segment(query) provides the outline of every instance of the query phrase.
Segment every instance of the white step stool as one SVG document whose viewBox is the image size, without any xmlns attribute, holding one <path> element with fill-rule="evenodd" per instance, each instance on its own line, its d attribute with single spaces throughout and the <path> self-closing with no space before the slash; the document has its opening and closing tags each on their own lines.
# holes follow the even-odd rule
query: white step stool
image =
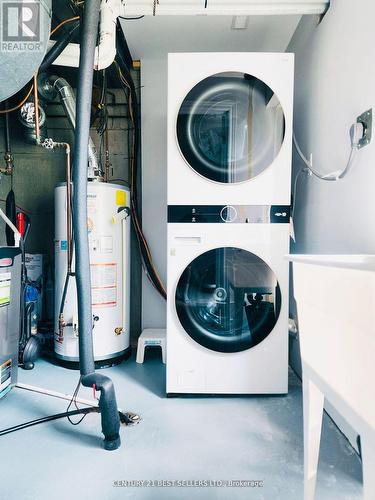
<svg viewBox="0 0 375 500">
<path fill-rule="evenodd" d="M 148 328 L 143 331 L 138 339 L 137 352 L 136 363 L 144 363 L 144 353 L 146 347 L 161 347 L 162 353 L 162 360 L 165 365 L 166 361 L 166 330 L 164 329 Z"/>
</svg>

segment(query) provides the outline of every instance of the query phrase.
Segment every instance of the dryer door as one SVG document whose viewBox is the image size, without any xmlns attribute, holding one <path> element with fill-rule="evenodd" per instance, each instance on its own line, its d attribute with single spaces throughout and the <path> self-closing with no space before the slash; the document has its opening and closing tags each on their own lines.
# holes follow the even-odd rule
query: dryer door
<svg viewBox="0 0 375 500">
<path fill-rule="evenodd" d="M 199 174 L 210 180 L 222 183 L 237 183 L 252 179 L 269 167 L 278 154 L 284 140 L 285 118 L 280 102 L 270 87 L 262 81 L 253 76 L 244 73 L 228 72 L 211 76 L 198 83 L 187 95 L 180 108 L 177 120 L 177 139 L 180 150 L 187 163 Z"/>
<path fill-rule="evenodd" d="M 242 249 L 230 247 L 224 247 L 211 250 L 202 254 L 192 261 L 182 274 L 177 285 L 175 297 L 177 315 L 182 325 L 191 338 L 206 348 L 220 352 L 237 352 L 249 349 L 262 342 L 272 331 L 278 319 L 281 306 L 280 288 L 275 274 L 263 260 L 254 254 Z"/>
</svg>

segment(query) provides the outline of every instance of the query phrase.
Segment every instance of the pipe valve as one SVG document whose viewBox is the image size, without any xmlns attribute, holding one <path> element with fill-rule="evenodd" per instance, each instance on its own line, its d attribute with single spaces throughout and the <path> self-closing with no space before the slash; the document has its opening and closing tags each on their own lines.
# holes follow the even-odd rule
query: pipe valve
<svg viewBox="0 0 375 500">
<path fill-rule="evenodd" d="M 6 175 L 12 175 L 14 167 L 14 160 L 13 156 L 11 152 L 7 151 L 4 155 L 5 164 L 5 168 L 0 168 L 0 173 Z"/>
</svg>

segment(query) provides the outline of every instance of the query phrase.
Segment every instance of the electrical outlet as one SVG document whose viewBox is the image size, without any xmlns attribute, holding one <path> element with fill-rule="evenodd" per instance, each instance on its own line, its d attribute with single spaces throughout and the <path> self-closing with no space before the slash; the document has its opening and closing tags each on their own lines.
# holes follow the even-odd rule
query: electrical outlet
<svg viewBox="0 0 375 500">
<path fill-rule="evenodd" d="M 359 116 L 357 118 L 357 123 L 361 123 L 363 126 L 363 135 L 361 139 L 359 140 L 358 145 L 358 149 L 360 149 L 370 144 L 370 143 L 372 139 L 372 108 L 363 113 Z"/>
</svg>

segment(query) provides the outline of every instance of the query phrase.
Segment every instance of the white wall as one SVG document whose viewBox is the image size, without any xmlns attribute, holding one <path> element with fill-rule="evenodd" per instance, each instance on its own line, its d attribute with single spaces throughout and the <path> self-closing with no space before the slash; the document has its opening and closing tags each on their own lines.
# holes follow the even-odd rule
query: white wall
<svg viewBox="0 0 375 500">
<path fill-rule="evenodd" d="M 351 123 L 355 121 L 357 116 L 375 104 L 375 67 L 373 60 L 375 41 L 374 21 L 375 17 L 375 2 L 371 0 L 331 0 L 331 7 L 320 25 L 316 25 L 316 18 L 303 18 L 288 48 L 296 54 L 295 103 L 294 126 L 297 138 L 306 156 L 312 153 L 315 168 L 324 174 L 342 169 L 347 160 L 350 149 L 349 130 Z M 298 182 L 295 218 L 296 243 L 293 250 L 297 253 L 374 253 L 375 247 L 375 142 L 358 153 L 357 160 L 347 177 L 337 182 L 327 182 L 302 174 Z M 292 349 L 291 362 L 295 368 L 299 365 L 299 348 L 296 342 Z M 294 175 L 301 164 L 294 154 Z M 343 424 L 344 432 L 353 438 L 353 433 Z"/>
<path fill-rule="evenodd" d="M 167 229 L 167 209 L 166 205 L 167 193 L 166 161 L 167 155 L 167 60 L 166 55 L 162 53 L 162 58 L 142 60 L 141 73 L 142 95 L 141 93 L 142 113 L 142 212 L 143 228 L 152 252 L 153 258 L 159 273 L 164 283 L 166 283 L 166 251 Z M 163 328 L 166 324 L 166 306 L 165 302 L 151 285 L 147 277 L 143 273 L 142 302 L 142 328 Z"/>
<path fill-rule="evenodd" d="M 350 151 L 349 128 L 358 115 L 375 104 L 375 66 L 373 60 L 375 41 L 374 21 L 375 17 L 375 2 L 371 0 L 361 0 L 351 1 L 333 0 L 330 9 L 320 25 L 316 26 L 311 18 L 304 18 L 297 30 L 288 49 L 296 53 L 295 102 L 294 126 L 299 143 L 307 156 L 312 152 L 315 169 L 325 173 L 342 169 L 345 165 Z M 337 253 L 375 252 L 375 232 L 371 223 L 375 213 L 375 168 L 375 144 L 371 145 L 359 152 L 356 163 L 347 177 L 338 182 L 326 182 L 302 174 L 298 185 L 295 227 L 297 240 L 295 250 L 299 252 Z M 294 165 L 295 170 L 301 165 L 297 160 Z"/>
</svg>

